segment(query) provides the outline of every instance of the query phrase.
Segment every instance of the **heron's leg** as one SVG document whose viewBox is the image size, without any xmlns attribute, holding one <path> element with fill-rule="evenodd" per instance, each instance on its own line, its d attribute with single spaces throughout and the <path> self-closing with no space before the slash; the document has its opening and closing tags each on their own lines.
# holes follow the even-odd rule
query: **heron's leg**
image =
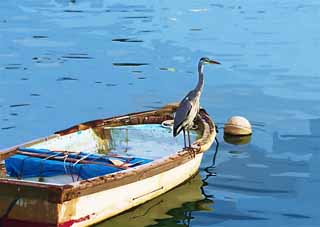
<svg viewBox="0 0 320 227">
<path fill-rule="evenodd" d="M 195 154 L 195 150 L 193 150 L 193 148 L 191 146 L 190 132 L 188 128 L 187 132 L 188 134 L 188 141 L 189 147 L 188 147 L 193 158 L 195 158 L 196 152 Z"/>
<path fill-rule="evenodd" d="M 186 142 L 185 129 L 183 127 L 183 131 L 184 141 L 184 148 L 188 147 L 186 146 Z"/>
<path fill-rule="evenodd" d="M 189 148 L 191 148 L 191 143 L 190 136 L 189 129 L 187 129 L 188 139 Z"/>
</svg>

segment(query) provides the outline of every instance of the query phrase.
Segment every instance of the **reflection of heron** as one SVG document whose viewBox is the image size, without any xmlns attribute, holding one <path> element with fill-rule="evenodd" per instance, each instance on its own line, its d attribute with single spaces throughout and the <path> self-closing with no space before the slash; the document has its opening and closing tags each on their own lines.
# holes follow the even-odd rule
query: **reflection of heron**
<svg viewBox="0 0 320 227">
<path fill-rule="evenodd" d="M 219 62 L 211 60 L 205 57 L 200 59 L 198 66 L 198 72 L 199 78 L 198 83 L 195 89 L 191 90 L 184 98 L 180 103 L 176 111 L 174 119 L 173 136 L 177 136 L 183 130 L 184 140 L 184 145 L 186 149 L 186 145 L 185 130 L 187 131 L 188 137 L 188 147 L 191 148 L 190 136 L 189 131 L 193 124 L 193 121 L 196 117 L 198 113 L 200 105 L 199 103 L 201 94 L 203 87 L 204 82 L 203 77 L 203 70 L 204 64 L 220 64 Z"/>
<path fill-rule="evenodd" d="M 219 147 L 219 143 L 217 139 L 218 138 L 214 138 L 216 139 L 216 147 L 215 152 L 213 156 L 211 165 L 208 166 L 204 168 L 205 173 L 206 171 L 206 176 L 203 178 L 202 179 L 203 185 L 201 187 L 202 194 L 204 195 L 206 199 L 213 197 L 212 195 L 209 195 L 205 193 L 204 187 L 208 185 L 208 184 L 207 180 L 211 177 L 217 176 L 214 170 L 216 166 L 215 167 L 216 162 L 216 158 L 218 153 Z"/>
</svg>

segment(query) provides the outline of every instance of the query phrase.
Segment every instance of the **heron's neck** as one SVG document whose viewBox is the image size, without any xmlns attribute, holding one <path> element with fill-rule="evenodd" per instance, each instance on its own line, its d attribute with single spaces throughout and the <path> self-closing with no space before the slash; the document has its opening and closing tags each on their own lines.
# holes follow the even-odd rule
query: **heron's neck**
<svg viewBox="0 0 320 227">
<path fill-rule="evenodd" d="M 196 92 L 201 92 L 203 87 L 204 80 L 203 75 L 203 70 L 204 66 L 202 62 L 200 62 L 198 66 L 198 83 L 195 89 Z"/>
</svg>

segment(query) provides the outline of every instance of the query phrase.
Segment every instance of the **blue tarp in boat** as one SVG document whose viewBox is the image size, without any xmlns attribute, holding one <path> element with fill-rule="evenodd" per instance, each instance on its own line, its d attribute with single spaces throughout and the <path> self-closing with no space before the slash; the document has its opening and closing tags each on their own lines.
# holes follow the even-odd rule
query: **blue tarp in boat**
<svg viewBox="0 0 320 227">
<path fill-rule="evenodd" d="M 70 174 L 77 175 L 83 179 L 86 179 L 107 174 L 112 173 L 123 170 L 123 169 L 112 165 L 112 163 L 106 155 L 94 154 L 82 152 L 75 154 L 68 154 L 68 158 L 78 159 L 78 160 L 85 157 L 85 161 L 91 161 L 98 164 L 83 164 L 79 163 L 65 162 L 63 160 L 49 160 L 44 158 L 32 157 L 27 155 L 21 154 L 16 154 L 5 160 L 6 171 L 9 176 L 21 178 L 36 177 L 47 177 L 61 175 L 66 174 Z M 44 154 L 49 156 L 62 157 L 65 155 L 60 152 L 56 152 L 45 149 L 19 148 L 20 151 L 28 152 L 33 153 Z M 153 160 L 141 158 L 132 157 L 116 157 L 121 161 L 132 164 L 132 167 L 144 164 L 152 161 Z M 105 164 L 109 164 L 111 166 L 106 166 Z"/>
</svg>

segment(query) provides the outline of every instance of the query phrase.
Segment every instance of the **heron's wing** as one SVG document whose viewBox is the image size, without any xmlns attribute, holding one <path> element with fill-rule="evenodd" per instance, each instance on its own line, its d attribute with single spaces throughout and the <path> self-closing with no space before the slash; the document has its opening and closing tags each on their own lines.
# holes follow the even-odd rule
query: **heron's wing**
<svg viewBox="0 0 320 227">
<path fill-rule="evenodd" d="M 192 105 L 190 101 L 189 100 L 192 95 L 193 95 L 193 91 L 192 91 L 187 94 L 187 96 L 180 102 L 179 106 L 176 111 L 174 119 L 173 135 L 175 136 L 179 134 L 181 131 L 183 122 L 187 119 L 190 112 L 192 108 Z"/>
</svg>

